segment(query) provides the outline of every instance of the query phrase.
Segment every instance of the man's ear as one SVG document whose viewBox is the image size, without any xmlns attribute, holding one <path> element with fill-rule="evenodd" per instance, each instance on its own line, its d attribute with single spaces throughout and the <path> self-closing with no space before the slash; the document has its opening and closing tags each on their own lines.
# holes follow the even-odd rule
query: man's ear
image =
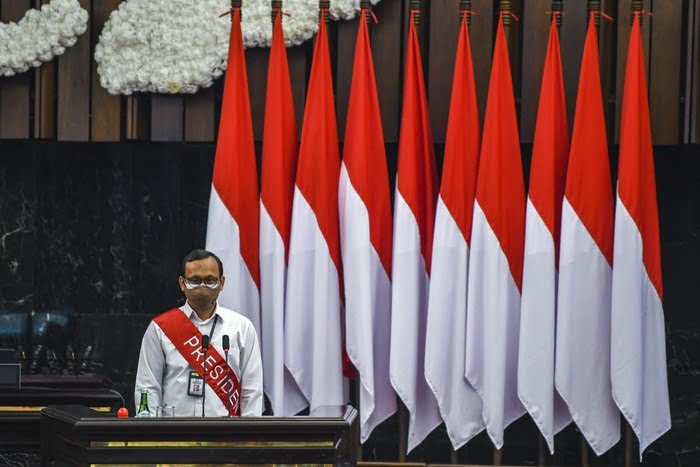
<svg viewBox="0 0 700 467">
<path fill-rule="evenodd" d="M 179 276 L 178 280 L 181 291 L 184 293 L 186 288 L 184 282 L 184 278 L 181 276 Z"/>
<path fill-rule="evenodd" d="M 220 290 L 223 290 L 224 288 L 225 280 L 225 276 L 222 276 L 221 279 L 220 286 Z"/>
</svg>

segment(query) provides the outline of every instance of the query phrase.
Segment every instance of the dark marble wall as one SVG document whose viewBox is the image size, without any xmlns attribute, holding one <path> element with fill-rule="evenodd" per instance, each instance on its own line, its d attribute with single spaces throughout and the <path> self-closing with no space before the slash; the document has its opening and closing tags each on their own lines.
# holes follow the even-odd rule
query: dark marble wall
<svg viewBox="0 0 700 467">
<path fill-rule="evenodd" d="M 89 345 L 94 346 L 93 367 L 130 401 L 141 336 L 151 317 L 182 302 L 176 279 L 183 255 L 204 244 L 214 145 L 159 143 L 80 144 L 32 141 L 0 141 L 0 347 L 22 346 L 29 351 L 39 343 L 52 347 L 61 358 L 69 343 L 78 354 Z M 700 148 L 696 146 L 656 147 L 657 177 L 661 226 L 669 378 L 673 429 L 646 452 L 644 465 L 700 465 L 700 250 Z M 535 425 L 525 416 L 507 430 L 504 463 L 537 463 L 538 437 Z M 362 451 L 365 460 L 396 460 L 398 456 L 398 415 L 381 425 Z M 429 462 L 451 462 L 451 451 L 443 428 L 439 428 L 408 459 Z M 572 426 L 557 438 L 558 455 L 547 461 L 565 465 L 580 462 L 581 437 Z M 456 456 L 461 461 L 491 463 L 492 450 L 487 437 L 480 435 Z M 623 442 L 598 460 L 590 453 L 591 464 L 616 465 L 625 457 Z M 396 147 L 389 147 L 391 172 L 395 173 Z M 524 147 L 523 152 L 527 160 L 531 148 Z"/>
</svg>

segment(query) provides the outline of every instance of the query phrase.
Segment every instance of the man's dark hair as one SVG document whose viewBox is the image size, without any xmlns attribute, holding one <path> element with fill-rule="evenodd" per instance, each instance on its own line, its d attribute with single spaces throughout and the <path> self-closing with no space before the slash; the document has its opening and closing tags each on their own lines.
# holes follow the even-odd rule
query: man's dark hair
<svg viewBox="0 0 700 467">
<path fill-rule="evenodd" d="M 214 258 L 218 266 L 220 277 L 223 276 L 223 265 L 220 259 L 215 254 L 205 250 L 201 249 L 195 249 L 185 256 L 182 263 L 181 275 L 184 277 L 187 263 L 208 258 Z"/>
</svg>

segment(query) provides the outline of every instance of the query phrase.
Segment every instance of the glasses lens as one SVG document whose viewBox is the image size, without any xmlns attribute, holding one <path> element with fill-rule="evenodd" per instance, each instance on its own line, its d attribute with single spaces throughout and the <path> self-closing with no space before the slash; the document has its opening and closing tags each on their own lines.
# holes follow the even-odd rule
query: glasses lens
<svg viewBox="0 0 700 467">
<path fill-rule="evenodd" d="M 204 284 L 209 288 L 213 289 L 219 286 L 219 279 L 215 279 L 209 278 L 204 280 Z"/>
</svg>

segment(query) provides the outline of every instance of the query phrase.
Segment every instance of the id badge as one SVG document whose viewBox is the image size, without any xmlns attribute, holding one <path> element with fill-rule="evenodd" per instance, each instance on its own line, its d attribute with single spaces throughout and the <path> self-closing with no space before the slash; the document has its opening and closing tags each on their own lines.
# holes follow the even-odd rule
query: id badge
<svg viewBox="0 0 700 467">
<path fill-rule="evenodd" d="M 203 396 L 204 382 L 203 378 L 199 376 L 199 374 L 195 371 L 190 371 L 189 377 L 188 390 L 188 395 L 193 396 Z"/>
</svg>

